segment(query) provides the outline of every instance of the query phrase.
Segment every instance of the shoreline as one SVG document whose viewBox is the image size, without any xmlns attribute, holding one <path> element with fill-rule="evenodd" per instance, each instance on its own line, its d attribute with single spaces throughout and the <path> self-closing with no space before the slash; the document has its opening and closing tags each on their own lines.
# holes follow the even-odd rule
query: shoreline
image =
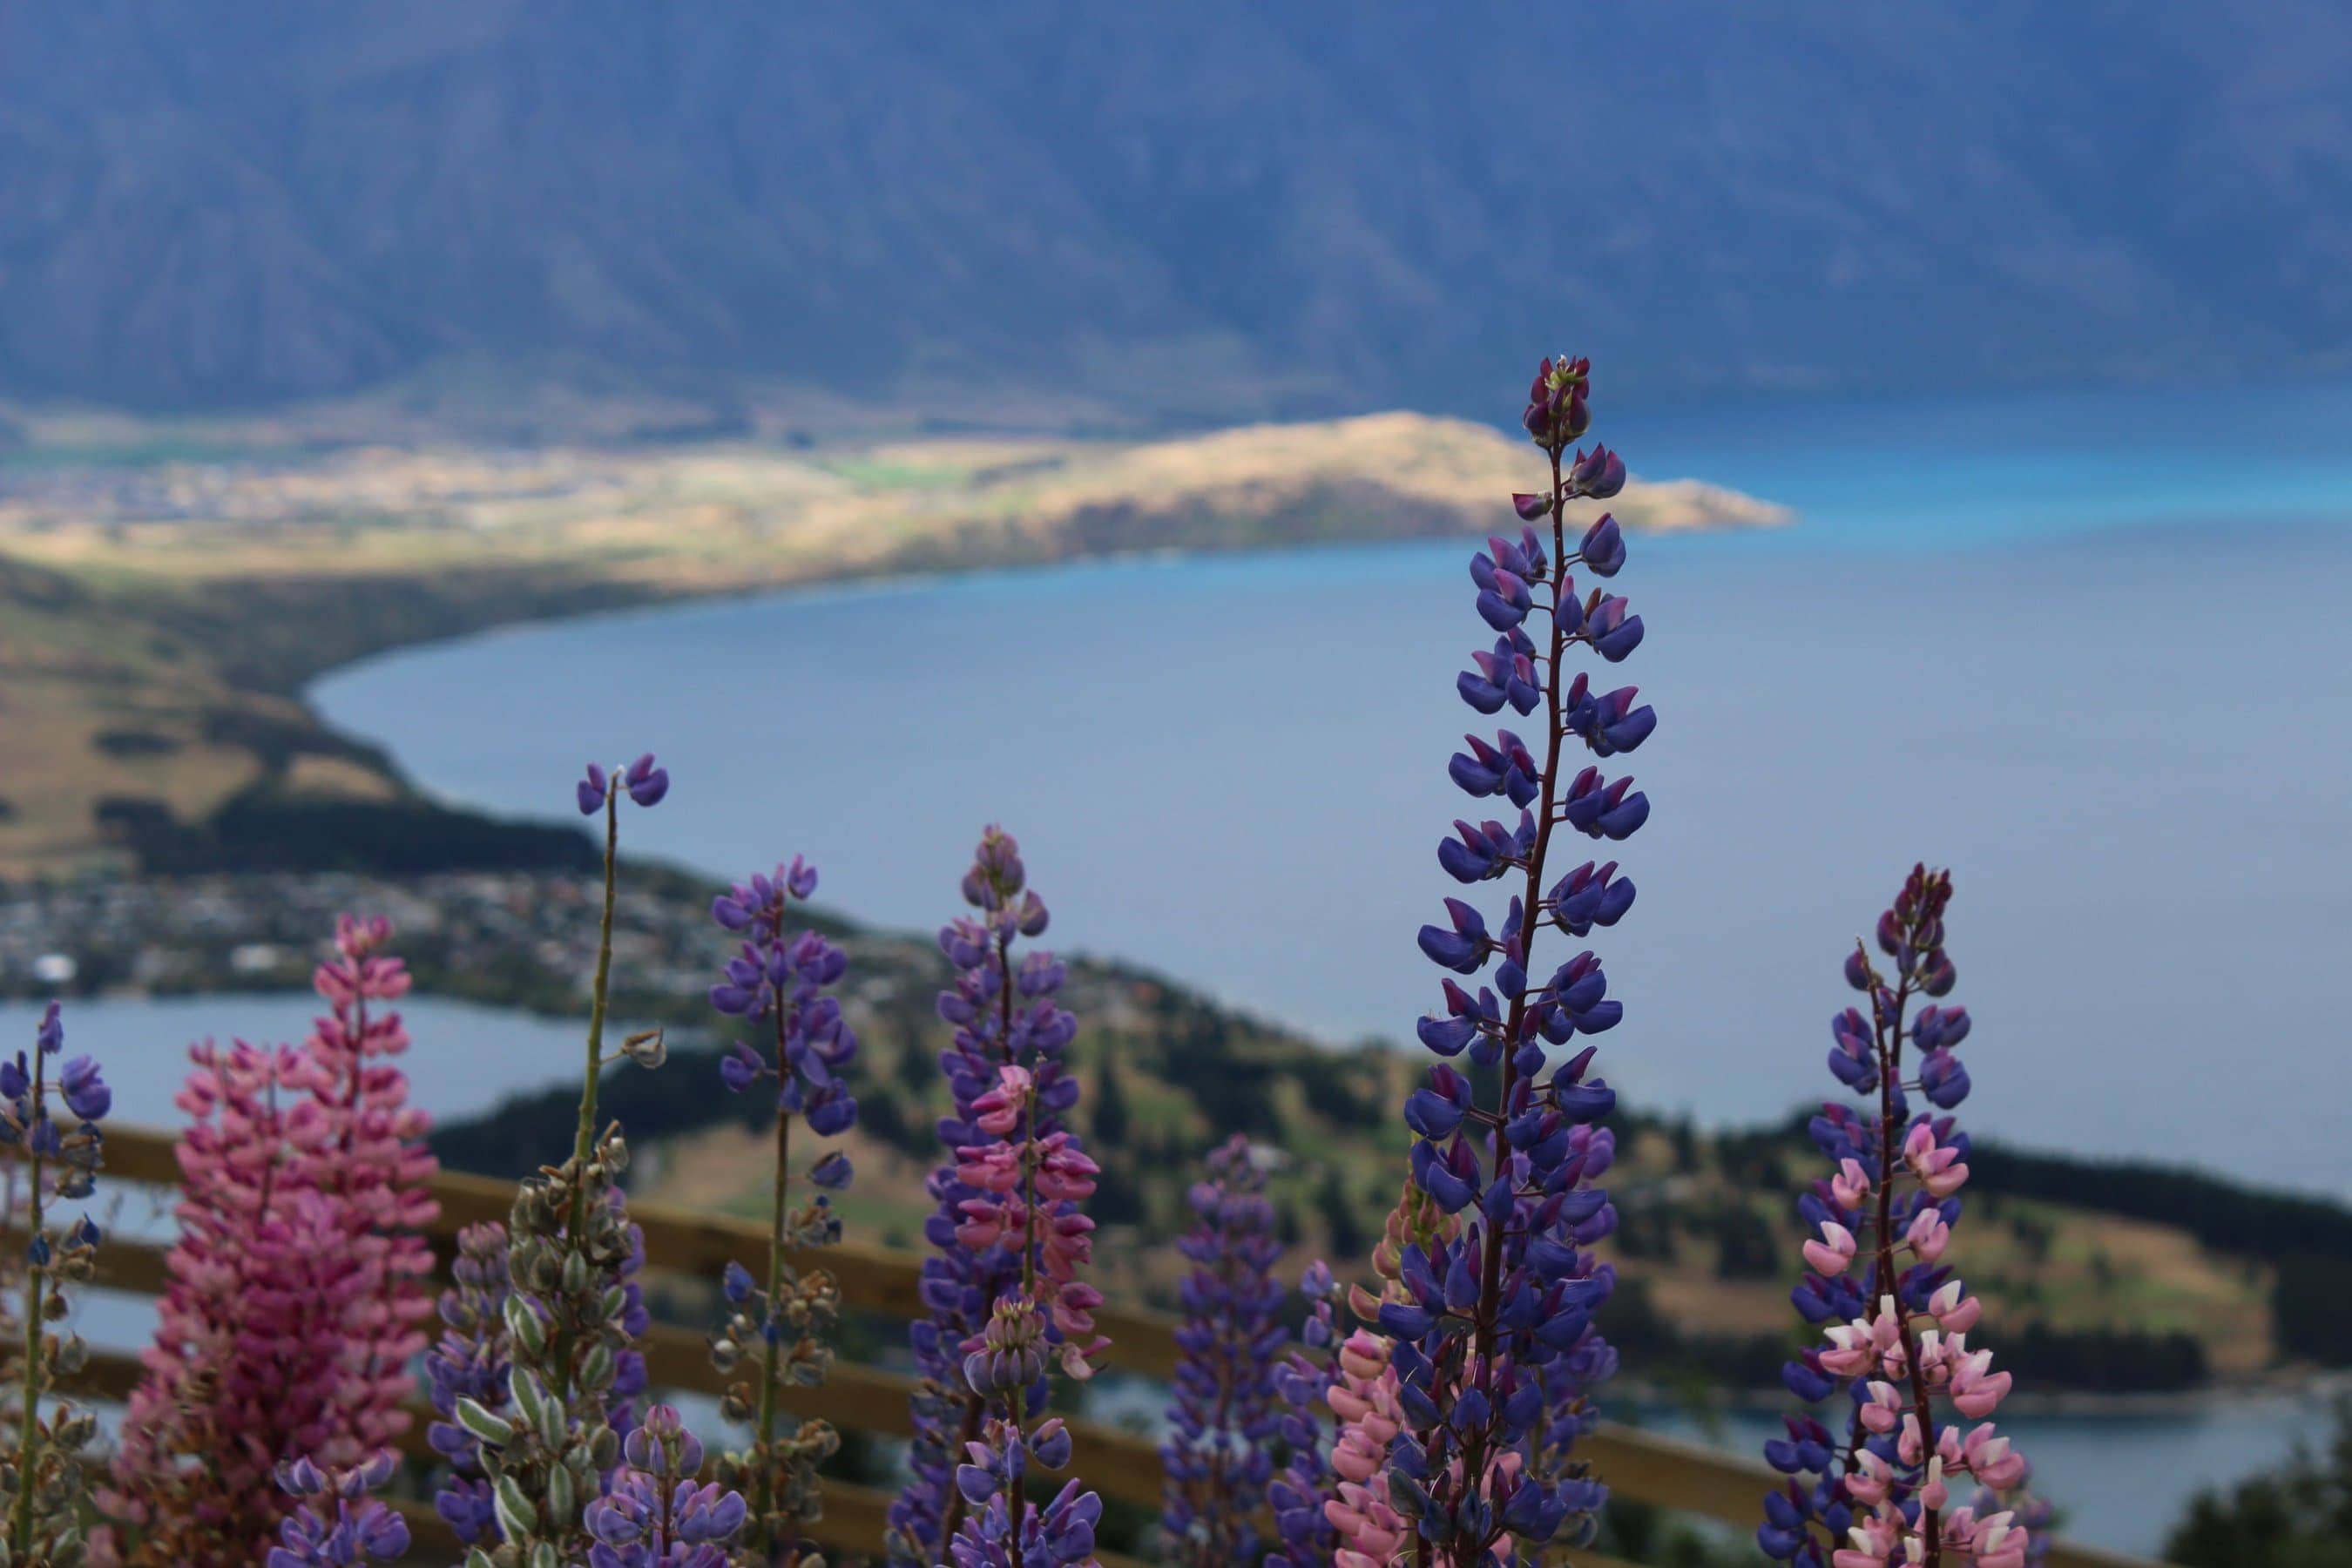
<svg viewBox="0 0 2352 1568">
<path fill-rule="evenodd" d="M 0 868 L 59 868 L 126 858 L 153 869 L 140 836 L 201 839 L 240 800 L 393 806 L 432 798 L 383 748 L 326 721 L 310 694 L 318 683 L 368 659 L 492 631 L 776 593 L 860 592 L 1023 570 L 1454 539 L 1470 541 L 1502 525 L 1527 454 L 1498 430 L 1398 413 L 1310 425 L 1254 426 L 1150 442 L 940 439 L 819 450 L 717 446 L 625 451 L 347 450 L 264 470 L 192 463 L 157 472 L 95 469 L 0 496 L 0 657 L 19 698 L 0 727 L 16 753 L 39 759 L 0 803 Z M 1629 532 L 1658 535 L 1778 528 L 1792 520 L 1787 508 L 1704 481 L 1634 479 L 1610 506 Z"/>
</svg>

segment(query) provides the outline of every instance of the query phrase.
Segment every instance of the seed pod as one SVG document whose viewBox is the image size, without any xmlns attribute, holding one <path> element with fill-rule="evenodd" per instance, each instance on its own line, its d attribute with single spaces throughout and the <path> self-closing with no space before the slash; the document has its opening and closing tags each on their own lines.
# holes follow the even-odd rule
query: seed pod
<svg viewBox="0 0 2352 1568">
<path fill-rule="evenodd" d="M 503 1315 L 509 1335 L 528 1355 L 536 1358 L 545 1353 L 546 1342 L 543 1323 L 538 1312 L 522 1297 L 510 1295 L 506 1300 Z"/>
<path fill-rule="evenodd" d="M 557 1521 L 570 1521 L 577 1511 L 575 1486 L 572 1472 L 567 1467 L 559 1464 L 551 1469 L 546 1485 L 546 1507 L 549 1513 Z"/>
<path fill-rule="evenodd" d="M 528 1538 L 539 1523 L 539 1511 L 510 1474 L 499 1477 L 494 1490 L 496 1516 L 502 1534 L 511 1540 Z"/>
<path fill-rule="evenodd" d="M 488 1410 L 478 1401 L 470 1398 L 461 1398 L 456 1403 L 455 1415 L 458 1424 L 478 1439 L 493 1447 L 503 1447 L 513 1442 L 514 1428 L 511 1423 Z"/>
</svg>

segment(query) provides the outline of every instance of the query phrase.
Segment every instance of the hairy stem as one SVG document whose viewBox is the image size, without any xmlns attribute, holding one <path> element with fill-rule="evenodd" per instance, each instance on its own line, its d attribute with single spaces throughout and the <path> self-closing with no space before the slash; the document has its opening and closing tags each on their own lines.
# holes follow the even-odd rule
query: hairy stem
<svg viewBox="0 0 2352 1568">
<path fill-rule="evenodd" d="M 764 1336 L 762 1383 L 758 1421 L 761 1458 L 755 1479 L 752 1513 L 754 1531 L 762 1533 L 761 1543 L 772 1552 L 779 1542 L 764 1538 L 765 1522 L 774 1505 L 774 1468 L 770 1454 L 774 1440 L 778 1409 L 778 1374 L 782 1336 L 772 1331 Z M 774 1122 L 775 1156 L 767 1286 L 767 1310 L 772 1321 L 782 1280 L 789 1185 L 791 1113 L 779 1109 Z M 776 1021 L 779 1075 L 787 1070 L 783 1056 L 784 1010 L 779 1005 Z"/>
<path fill-rule="evenodd" d="M 584 1164 L 594 1145 L 600 1073 L 604 1059 L 602 1044 L 606 1018 L 615 901 L 618 787 L 609 787 L 606 795 L 603 891 L 598 956 L 593 984 L 592 1006 L 583 1066 L 583 1081 L 575 1132 L 574 1157 Z M 580 1216 L 575 1209 L 575 1230 Z"/>
<path fill-rule="evenodd" d="M 602 1046 L 607 1010 L 615 900 L 618 786 L 608 784 L 605 799 L 605 836 L 600 934 L 573 1154 L 575 1172 L 565 1238 L 567 1247 L 577 1251 L 586 1219 L 588 1185 L 583 1173 L 594 1146 Z M 555 1338 L 551 1388 L 558 1402 L 568 1400 L 571 1380 L 572 1344 L 570 1328 L 560 1319 Z"/>
</svg>

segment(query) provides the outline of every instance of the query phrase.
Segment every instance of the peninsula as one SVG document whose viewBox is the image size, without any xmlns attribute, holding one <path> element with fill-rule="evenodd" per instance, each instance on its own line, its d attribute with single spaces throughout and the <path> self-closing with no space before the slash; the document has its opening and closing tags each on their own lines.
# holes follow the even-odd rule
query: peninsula
<svg viewBox="0 0 2352 1568">
<path fill-rule="evenodd" d="M 1511 522 L 1505 498 L 1534 473 L 1526 445 L 1477 424 L 1402 413 L 1142 440 L 1042 436 L 922 435 L 868 440 L 780 437 L 499 447 L 432 435 L 396 447 L 266 436 L 194 441 L 65 421 L 18 420 L 18 444 L 0 454 L 0 741 L 12 764 L 0 787 L 0 875 L 140 864 L 154 868 L 301 854 L 289 841 L 376 844 L 471 830 L 424 803 L 387 756 L 323 726 L 301 698 L 320 671 L 375 651 L 496 626 L 630 605 L 873 576 L 1039 563 L 1150 551 L 1233 551 L 1339 542 L 1475 535 Z M 1611 507 L 1629 529 L 1656 531 L 1770 526 L 1790 521 L 1782 508 L 1705 483 L 1635 479 Z M 562 848 L 525 835 L 500 838 L 494 859 L 563 858 Z"/>
</svg>

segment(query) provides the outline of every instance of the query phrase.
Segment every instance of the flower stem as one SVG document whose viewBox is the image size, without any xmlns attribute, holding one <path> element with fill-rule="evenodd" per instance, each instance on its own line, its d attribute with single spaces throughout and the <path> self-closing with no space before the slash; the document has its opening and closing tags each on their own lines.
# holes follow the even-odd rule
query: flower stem
<svg viewBox="0 0 2352 1568">
<path fill-rule="evenodd" d="M 45 1302 L 46 1266 L 28 1259 L 23 1344 L 22 1405 L 16 1465 L 17 1485 L 9 1528 L 11 1557 L 26 1562 L 32 1547 L 33 1507 L 39 1445 L 38 1412 L 43 1379 L 41 1329 Z M 34 1244 L 41 1240 L 44 1224 L 42 1157 L 31 1128 L 26 1129 L 26 1147 L 29 1164 L 28 1231 Z M 34 1057 L 31 1104 L 35 1129 L 44 1115 L 46 1054 L 37 1047 Z"/>
<path fill-rule="evenodd" d="M 768 1332 L 763 1336 L 762 1383 L 758 1419 L 760 1451 L 763 1460 L 757 1468 L 752 1508 L 753 1532 L 772 1553 L 779 1542 L 766 1538 L 767 1520 L 774 1506 L 774 1467 L 770 1454 L 774 1441 L 778 1410 L 778 1375 L 781 1349 L 775 1319 L 784 1268 L 786 1219 L 788 1200 L 791 1114 L 779 1109 L 774 1122 L 775 1156 L 767 1289 Z M 779 1072 L 783 1070 L 782 1044 L 784 1030 L 783 1011 L 778 1008 Z"/>
<path fill-rule="evenodd" d="M 1923 1448 L 1922 1467 L 1929 1463 L 1934 1453 L 1932 1407 L 1906 1310 L 1899 1300 L 1891 1211 L 1893 1189 L 1900 1166 L 1895 1106 L 1901 1078 L 1901 1053 L 1911 981 L 1906 974 L 1895 993 L 1891 1018 L 1881 1000 L 1882 990 L 1874 978 L 1871 994 L 1880 1078 L 1880 1176 L 1876 1202 L 1872 1306 L 1891 1307 L 1895 1316 Z M 1920 1568 L 1939 1568 L 1938 1514 L 1923 1508 L 1921 1524 L 1926 1553 Z"/>
<path fill-rule="evenodd" d="M 605 802 L 605 837 L 599 949 L 593 980 L 591 1016 L 586 1041 L 583 1089 L 575 1133 L 574 1158 L 585 1163 L 594 1144 L 600 1073 L 603 1063 L 602 1045 L 606 1016 L 615 901 L 618 787 L 608 788 Z"/>
<path fill-rule="evenodd" d="M 1542 916 L 1542 878 L 1550 837 L 1558 816 L 1551 799 L 1557 787 L 1563 733 L 1560 722 L 1559 676 L 1569 639 L 1555 614 L 1550 619 L 1550 642 L 1544 681 L 1547 713 L 1547 753 L 1542 775 L 1547 799 L 1528 860 L 1519 935 L 1522 963 L 1531 968 L 1533 942 Z M 1504 1226 L 1490 1224 L 1486 1227 L 1474 1344 L 1475 1385 L 1488 1396 L 1505 1242 Z M 1501 1085 L 1488 1145 L 1497 1176 L 1508 1157 L 1502 1130 L 1517 1083 L 1517 1047 L 1525 1014 L 1526 992 L 1513 997 L 1505 1030 Z M 1568 581 L 1564 532 L 1565 499 L 1559 448 L 1549 451 L 1552 477 L 1550 515 L 1553 535 L 1554 597 L 1564 590 Z M 1486 1458 L 1486 1435 L 1481 1428 L 1465 1436 L 1462 1485 L 1466 1495 L 1476 1493 L 1483 1481 Z M 1488 1542 L 1465 1542 L 1454 1561 L 1464 1566 L 1483 1560 Z"/>
<path fill-rule="evenodd" d="M 589 1189 L 584 1172 L 594 1146 L 602 1047 L 607 1009 L 615 900 L 618 783 L 607 787 L 605 801 L 605 835 L 600 933 L 572 1163 L 575 1171 L 564 1245 L 577 1252 L 585 1221 Z M 571 1377 L 571 1332 L 559 1320 L 551 1369 L 551 1391 L 560 1403 L 569 1398 Z"/>
<path fill-rule="evenodd" d="M 998 996 L 1001 1053 L 1006 1065 L 1012 1064 L 1013 973 L 1010 958 L 1011 936 L 999 932 L 995 938 L 996 966 L 1002 980 Z M 953 1456 L 961 1456 L 980 1436 L 985 1417 L 986 1400 L 979 1394 L 967 1390 L 964 1398 L 964 1414 Z M 950 1479 L 938 1544 L 942 1553 L 961 1525 L 966 1507 L 962 1493 Z M 1024 1248 L 1024 1289 L 1029 1282 L 1028 1254 Z"/>
</svg>

